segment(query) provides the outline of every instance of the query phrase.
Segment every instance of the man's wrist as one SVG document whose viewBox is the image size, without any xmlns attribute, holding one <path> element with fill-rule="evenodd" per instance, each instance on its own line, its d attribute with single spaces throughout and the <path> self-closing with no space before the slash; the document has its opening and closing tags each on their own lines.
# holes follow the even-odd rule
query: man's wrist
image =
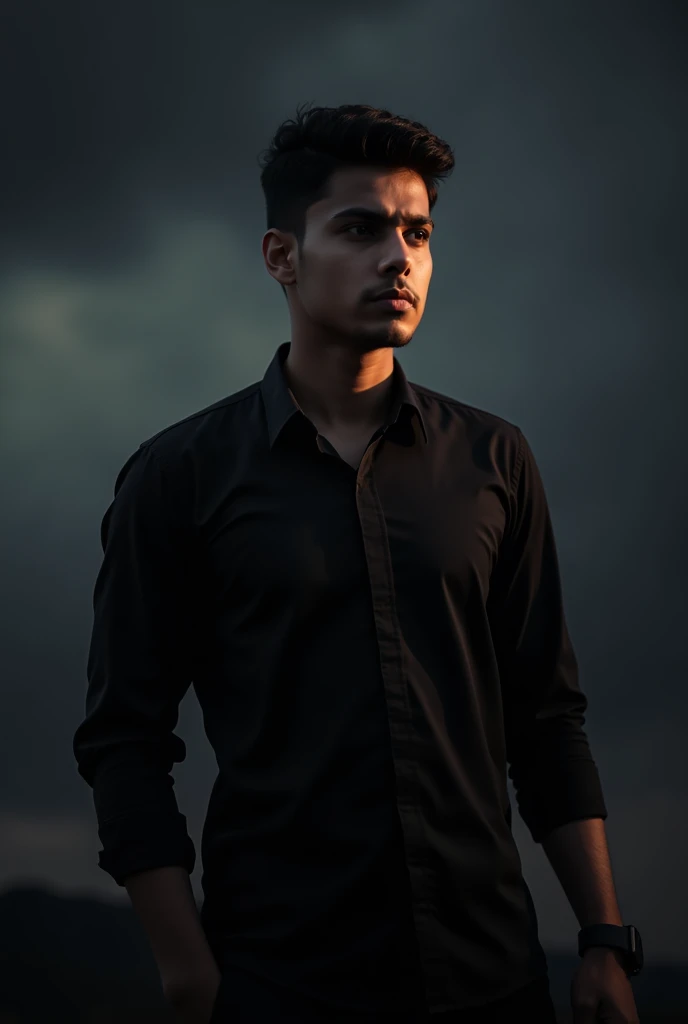
<svg viewBox="0 0 688 1024">
<path fill-rule="evenodd" d="M 589 959 L 605 961 L 614 956 L 614 958 L 624 971 L 626 971 L 626 964 L 623 952 L 613 947 L 603 946 L 588 946 L 583 953 L 583 959 Z"/>
</svg>

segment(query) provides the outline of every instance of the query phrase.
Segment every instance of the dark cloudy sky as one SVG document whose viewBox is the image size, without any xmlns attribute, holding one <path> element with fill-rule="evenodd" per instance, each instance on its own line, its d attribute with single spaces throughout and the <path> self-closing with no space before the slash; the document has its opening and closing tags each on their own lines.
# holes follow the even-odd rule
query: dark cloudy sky
<svg viewBox="0 0 688 1024">
<path fill-rule="evenodd" d="M 90 790 L 77 774 L 70 746 L 83 712 L 100 520 L 112 498 L 115 474 L 141 441 L 175 421 L 261 378 L 278 344 L 289 337 L 287 306 L 278 286 L 265 271 L 259 244 L 265 229 L 257 155 L 299 103 L 377 105 L 424 123 L 454 146 L 457 169 L 440 188 L 433 238 L 434 273 L 425 316 L 410 346 L 399 356 L 411 380 L 481 407 L 520 425 L 534 449 L 548 493 L 561 562 L 567 616 L 589 701 L 587 731 L 601 772 L 610 818 L 606 822 L 623 918 L 641 928 L 648 957 L 688 959 L 686 729 L 686 3 L 670 0 L 426 0 L 424 4 L 7 2 L 0 46 L 3 159 L 0 162 L 0 504 L 2 715 L 0 716 L 0 886 L 39 882 L 63 891 L 127 899 L 97 864 L 99 844 Z M 200 833 L 215 768 L 192 689 L 181 706 L 178 733 L 187 741 L 187 760 L 176 769 L 177 796 L 199 852 L 193 883 L 200 898 Z M 540 847 L 534 845 L 518 816 L 514 819 L 526 874 L 546 944 L 574 950 L 577 923 Z"/>
</svg>

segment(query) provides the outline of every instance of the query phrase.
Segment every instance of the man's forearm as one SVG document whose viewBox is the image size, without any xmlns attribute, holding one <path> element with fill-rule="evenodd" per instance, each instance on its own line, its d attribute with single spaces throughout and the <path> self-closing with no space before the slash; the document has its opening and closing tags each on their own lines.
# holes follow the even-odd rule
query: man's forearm
<svg viewBox="0 0 688 1024">
<path fill-rule="evenodd" d="M 212 979 L 218 975 L 218 967 L 205 935 L 195 901 L 188 871 L 180 866 L 167 866 L 135 873 L 127 877 L 124 883 L 135 911 L 149 940 L 159 971 L 164 990 L 189 985 L 199 980 Z"/>
<path fill-rule="evenodd" d="M 553 830 L 542 843 L 546 855 L 562 886 L 581 928 L 588 925 L 606 923 L 616 925 L 623 925 L 615 890 L 604 822 L 603 818 L 591 818 L 583 820 L 572 821 Z"/>
</svg>

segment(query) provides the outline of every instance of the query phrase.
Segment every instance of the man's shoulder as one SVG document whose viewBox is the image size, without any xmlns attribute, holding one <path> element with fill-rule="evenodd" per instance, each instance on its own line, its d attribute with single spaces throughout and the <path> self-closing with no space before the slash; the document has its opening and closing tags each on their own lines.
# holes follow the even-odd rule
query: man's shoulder
<svg viewBox="0 0 688 1024">
<path fill-rule="evenodd" d="M 260 382 L 255 382 L 162 428 L 139 444 L 139 450 L 146 449 L 152 452 L 165 462 L 174 463 L 184 452 L 197 450 L 207 445 L 219 436 L 226 438 L 231 436 L 231 422 L 242 415 L 248 403 L 255 402 L 260 390 Z"/>
<path fill-rule="evenodd" d="M 439 412 L 478 426 L 491 432 L 503 434 L 510 438 L 518 440 L 521 433 L 520 429 L 516 424 L 492 411 L 471 405 L 453 396 L 432 389 L 424 385 L 409 381 L 410 386 L 416 394 L 424 414 L 428 413 Z"/>
</svg>

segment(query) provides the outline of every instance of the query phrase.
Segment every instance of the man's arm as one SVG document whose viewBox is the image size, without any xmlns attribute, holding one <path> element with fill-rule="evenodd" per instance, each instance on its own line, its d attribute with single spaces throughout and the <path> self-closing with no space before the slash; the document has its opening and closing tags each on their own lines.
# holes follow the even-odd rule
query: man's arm
<svg viewBox="0 0 688 1024">
<path fill-rule="evenodd" d="M 212 953 L 200 920 L 188 872 L 181 866 L 169 866 L 145 871 L 128 876 L 124 883 L 136 914 L 148 938 L 160 975 L 163 992 L 172 1004 L 196 992 L 207 995 L 212 1000 L 220 980 L 220 971 Z"/>
<path fill-rule="evenodd" d="M 564 891 L 581 928 L 594 924 L 623 925 L 615 889 L 604 821 L 600 817 L 570 822 L 555 829 L 542 841 L 543 849 Z"/>
<path fill-rule="evenodd" d="M 566 625 L 556 547 L 545 490 L 532 450 L 519 430 L 519 445 L 511 471 L 508 524 L 491 584 L 488 607 L 501 683 L 507 758 L 521 816 L 535 842 L 540 843 L 557 828 L 571 822 L 607 816 L 599 775 L 583 726 L 588 702 L 579 685 L 577 662 Z"/>
<path fill-rule="evenodd" d="M 594 924 L 609 924 L 621 926 L 623 922 L 616 895 L 604 821 L 600 818 L 591 818 L 583 820 L 572 821 L 553 830 L 542 842 L 543 849 L 563 889 L 581 928 Z M 608 948 L 608 955 L 614 955 L 620 964 L 624 966 L 621 952 Z"/>
<path fill-rule="evenodd" d="M 179 704 L 191 683 L 192 621 L 189 594 L 187 518 L 183 497 L 173 475 L 150 447 L 143 446 L 128 459 L 117 477 L 114 499 L 102 520 L 101 539 L 104 555 L 94 590 L 94 618 L 87 670 L 86 716 L 76 731 L 72 745 L 80 774 L 92 788 L 101 841 L 98 865 L 126 890 L 149 938 L 164 984 L 184 971 L 210 972 L 215 964 L 203 935 L 189 880 L 195 864 L 195 850 L 173 792 L 172 764 L 185 758 L 185 744 L 175 733 Z"/>
<path fill-rule="evenodd" d="M 543 483 L 531 448 L 519 430 L 519 444 L 509 499 L 509 522 L 490 594 L 490 613 L 502 687 L 507 757 L 521 815 L 534 841 L 541 844 L 582 928 L 589 924 L 622 924 L 613 879 L 604 823 L 607 813 L 599 776 L 583 727 L 587 701 L 579 686 L 577 662 L 566 625 L 555 540 Z M 614 958 L 623 966 L 620 951 L 592 946 L 584 956 Z"/>
</svg>

